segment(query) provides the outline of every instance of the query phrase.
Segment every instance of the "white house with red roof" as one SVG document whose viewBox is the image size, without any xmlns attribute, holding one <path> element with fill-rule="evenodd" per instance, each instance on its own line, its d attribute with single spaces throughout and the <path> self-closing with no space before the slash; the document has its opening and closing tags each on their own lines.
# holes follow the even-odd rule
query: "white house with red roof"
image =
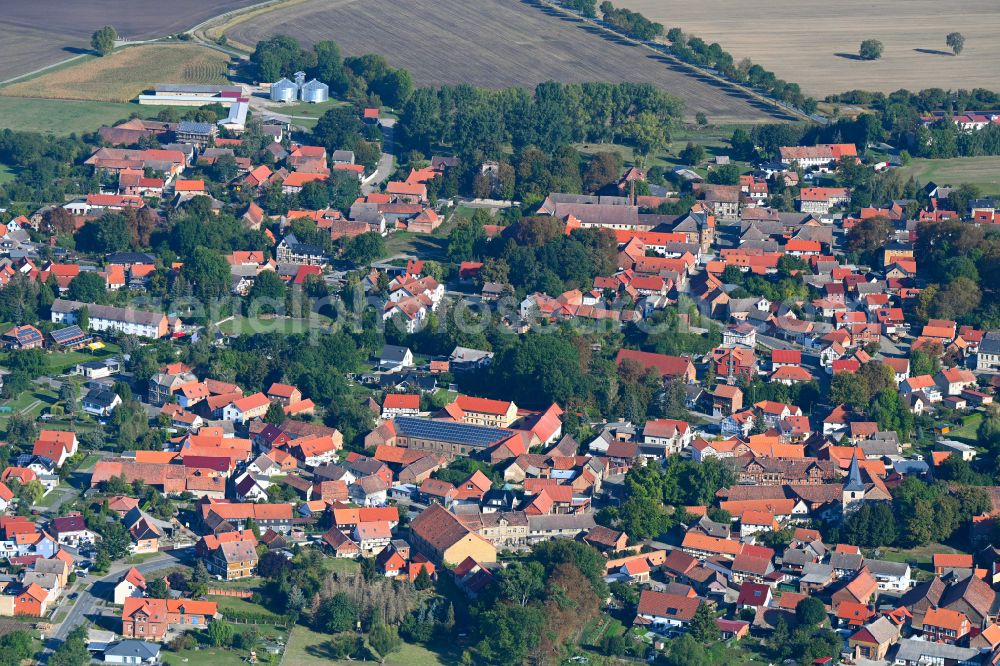
<svg viewBox="0 0 1000 666">
<path fill-rule="evenodd" d="M 955 367 L 940 370 L 934 378 L 936 384 L 946 396 L 951 396 L 960 395 L 965 388 L 970 388 L 976 386 L 976 378 L 974 373 L 969 370 Z"/>
<path fill-rule="evenodd" d="M 145 591 L 147 586 L 147 582 L 143 575 L 133 566 L 126 573 L 119 582 L 115 586 L 113 592 L 113 601 L 115 605 L 123 605 L 126 598 L 145 596 Z"/>
<path fill-rule="evenodd" d="M 52 460 L 56 467 L 61 467 L 67 459 L 77 453 L 79 443 L 75 433 L 67 431 L 42 430 L 34 444 L 32 453 L 37 456 L 41 456 Z"/>
<path fill-rule="evenodd" d="M 261 418 L 266 415 L 270 402 L 268 398 L 262 393 L 257 393 L 241 398 L 230 403 L 223 408 L 222 419 L 236 423 L 244 424 L 255 418 Z"/>
<path fill-rule="evenodd" d="M 643 427 L 642 436 L 642 451 L 645 456 L 650 449 L 662 450 L 662 457 L 679 454 L 685 448 L 690 445 L 693 439 L 693 431 L 685 421 L 670 419 L 654 419 L 646 422 Z"/>
<path fill-rule="evenodd" d="M 416 394 L 410 394 L 390 393 L 385 396 L 381 409 L 381 417 L 384 419 L 390 419 L 400 415 L 405 416 L 415 416 L 419 414 L 420 408 L 420 396 Z"/>
<path fill-rule="evenodd" d="M 647 627 L 655 631 L 662 631 L 674 628 L 684 628 L 691 622 L 701 602 L 698 597 L 690 597 L 643 589 L 638 605 L 634 624 Z"/>
</svg>

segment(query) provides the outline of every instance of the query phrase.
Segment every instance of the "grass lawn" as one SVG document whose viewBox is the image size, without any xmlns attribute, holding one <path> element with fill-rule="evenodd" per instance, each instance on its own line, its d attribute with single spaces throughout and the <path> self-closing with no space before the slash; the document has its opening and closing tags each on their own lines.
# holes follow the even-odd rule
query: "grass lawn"
<svg viewBox="0 0 1000 666">
<path fill-rule="evenodd" d="M 447 216 L 447 220 L 431 234 L 414 233 L 403 231 L 396 231 L 389 235 L 385 242 L 386 256 L 392 256 L 399 254 L 416 254 L 425 259 L 442 259 L 447 245 L 447 239 L 453 227 L 462 219 L 470 219 L 474 209 L 459 206 Z"/>
<path fill-rule="evenodd" d="M 145 553 L 137 554 L 126 557 L 125 563 L 133 565 L 140 564 L 153 558 L 159 555 L 158 551 L 157 553 Z"/>
<path fill-rule="evenodd" d="M 946 437 L 953 439 L 975 446 L 978 442 L 977 430 L 984 417 L 983 413 L 977 412 L 965 417 L 962 426 L 951 431 Z"/>
<path fill-rule="evenodd" d="M 109 343 L 105 343 L 105 348 L 95 352 L 85 351 L 71 351 L 51 353 L 46 355 L 45 361 L 50 374 L 63 374 L 80 363 L 96 360 L 102 360 L 116 355 L 121 351 L 116 345 Z"/>
<path fill-rule="evenodd" d="M 330 98 L 325 102 L 313 104 L 311 103 L 300 102 L 293 104 L 282 104 L 278 106 L 272 107 L 276 112 L 289 115 L 297 120 L 301 117 L 306 117 L 314 119 L 318 119 L 330 109 L 350 104 L 344 101 Z"/>
<path fill-rule="evenodd" d="M 324 558 L 323 563 L 328 573 L 352 573 L 360 569 L 360 563 L 356 560 L 345 558 Z"/>
<path fill-rule="evenodd" d="M 769 664 L 773 663 L 768 656 L 767 652 L 757 639 L 747 638 L 734 643 L 720 644 L 712 648 L 711 652 L 714 663 L 751 665 L 752 664 Z"/>
<path fill-rule="evenodd" d="M 220 611 L 224 616 L 227 611 L 235 613 L 245 613 L 266 614 L 277 619 L 278 617 L 267 608 L 259 604 L 251 602 L 249 599 L 243 599 L 236 597 L 217 595 L 207 595 L 208 600 L 217 602 Z"/>
<path fill-rule="evenodd" d="M 128 119 L 133 113 L 145 118 L 154 117 L 159 111 L 168 107 L 154 106 L 143 106 L 133 103 L 118 103 L 0 96 L 0 129 L 5 129 L 61 135 L 78 134 L 96 131 L 101 125 L 110 125 L 118 121 Z"/>
<path fill-rule="evenodd" d="M 11 167 L 0 163 L 0 184 L 7 182 L 14 179 L 16 175 L 14 169 Z"/>
<path fill-rule="evenodd" d="M 229 58 L 226 54 L 195 44 L 149 44 L 120 49 L 102 58 L 84 59 L 78 63 L 41 74 L 28 80 L 13 83 L 0 90 L 0 95 L 58 99 L 73 99 L 104 102 L 129 102 L 157 82 L 171 82 L 191 84 L 227 84 L 226 74 Z"/>
<path fill-rule="evenodd" d="M 223 323 L 218 327 L 224 335 L 248 335 L 277 332 L 286 335 L 308 332 L 312 328 L 322 329 L 328 327 L 330 320 L 326 317 L 315 313 L 311 319 L 277 317 L 273 318 L 264 318 L 258 317 L 248 318 L 241 316 L 237 316 Z"/>
<path fill-rule="evenodd" d="M 904 179 L 912 176 L 922 184 L 932 180 L 940 185 L 950 184 L 956 186 L 965 183 L 981 186 L 985 194 L 1000 193 L 1000 156 L 988 156 L 986 157 L 971 157 L 948 159 L 930 159 L 916 158 L 912 160 L 911 164 L 901 169 Z"/>
<path fill-rule="evenodd" d="M 76 470 L 87 470 L 95 465 L 98 460 L 100 460 L 100 456 L 94 453 L 91 453 L 84 457 L 84 458 L 77 466 Z"/>
<path fill-rule="evenodd" d="M 0 415 L 0 425 L 6 430 L 6 423 L 12 413 L 16 412 L 21 413 L 34 420 L 38 418 L 44 409 L 58 403 L 58 395 L 53 391 L 33 385 L 33 390 L 23 393 L 12 399 L 3 401 L 0 405 L 11 407 L 11 411 Z"/>
<path fill-rule="evenodd" d="M 325 664 L 357 664 L 357 661 L 332 659 L 324 645 L 331 639 L 330 635 L 315 632 L 306 627 L 297 625 L 292 631 L 285 654 L 284 663 L 299 666 L 305 666 Z M 453 645 L 443 646 L 441 651 L 432 650 L 420 645 L 409 644 L 404 642 L 400 650 L 386 657 L 384 664 L 388 666 L 440 666 L 457 663 L 460 656 L 457 652 L 457 647 Z"/>
<path fill-rule="evenodd" d="M 76 494 L 77 491 L 70 486 L 66 482 L 62 482 L 51 491 L 44 495 L 33 507 L 51 508 L 57 501 L 68 493 Z"/>
<path fill-rule="evenodd" d="M 880 559 L 897 562 L 904 562 L 915 563 L 922 569 L 930 570 L 933 555 L 939 553 L 943 553 L 952 554 L 961 552 L 950 546 L 939 543 L 930 543 L 926 545 L 908 549 L 891 548 L 887 547 L 881 549 Z"/>
<path fill-rule="evenodd" d="M 199 649 L 192 649 L 176 652 L 162 649 L 160 657 L 163 663 L 169 666 L 235 666 L 245 664 L 249 656 L 248 651 L 212 647 L 208 645 L 199 645 Z M 263 640 L 273 639 L 277 638 L 284 641 L 287 634 L 284 629 L 277 628 L 272 625 L 253 625 L 231 624 L 236 633 L 241 633 L 255 627 Z M 281 655 L 272 655 L 262 648 L 256 650 L 259 664 L 281 664 Z"/>
<path fill-rule="evenodd" d="M 645 168 L 659 166 L 669 170 L 682 165 L 678 155 L 690 142 L 703 148 L 705 155 L 704 160 L 710 160 L 719 155 L 727 155 L 730 149 L 728 139 L 732 132 L 731 128 L 726 132 L 707 130 L 682 131 L 672 134 L 672 139 L 665 150 L 649 157 L 645 162 Z M 612 143 L 589 143 L 587 144 L 576 144 L 576 148 L 584 155 L 591 155 L 602 152 L 619 153 L 625 166 L 636 165 L 636 155 L 630 146 Z M 701 165 L 696 165 L 696 171 L 704 177 L 708 172 L 707 163 L 703 161 Z M 733 161 L 744 171 L 751 169 L 749 163 Z"/>
</svg>

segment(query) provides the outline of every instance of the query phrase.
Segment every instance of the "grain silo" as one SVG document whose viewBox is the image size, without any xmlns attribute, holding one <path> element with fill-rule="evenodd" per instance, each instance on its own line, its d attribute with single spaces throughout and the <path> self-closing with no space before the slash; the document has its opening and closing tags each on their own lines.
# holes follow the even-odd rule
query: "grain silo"
<svg viewBox="0 0 1000 666">
<path fill-rule="evenodd" d="M 288 102 L 293 101 L 297 98 L 299 86 L 295 83 L 286 78 L 283 78 L 271 85 L 270 96 L 270 100 L 278 102 Z"/>
<path fill-rule="evenodd" d="M 315 103 L 319 103 L 327 101 L 329 97 L 329 86 L 321 82 L 314 78 L 300 87 L 300 97 L 303 102 Z"/>
</svg>

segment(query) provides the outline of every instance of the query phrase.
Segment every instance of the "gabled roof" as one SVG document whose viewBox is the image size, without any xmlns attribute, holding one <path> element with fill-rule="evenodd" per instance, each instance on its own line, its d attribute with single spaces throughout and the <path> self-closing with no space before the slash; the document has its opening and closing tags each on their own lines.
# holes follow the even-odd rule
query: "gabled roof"
<svg viewBox="0 0 1000 666">
<path fill-rule="evenodd" d="M 637 609 L 638 614 L 656 617 L 674 619 L 684 622 L 690 621 L 694 616 L 701 602 L 698 597 L 689 597 L 643 589 Z"/>
<path fill-rule="evenodd" d="M 139 589 L 145 589 L 147 585 L 145 578 L 135 567 L 131 567 L 122 578 L 121 581 L 127 581 Z"/>
</svg>

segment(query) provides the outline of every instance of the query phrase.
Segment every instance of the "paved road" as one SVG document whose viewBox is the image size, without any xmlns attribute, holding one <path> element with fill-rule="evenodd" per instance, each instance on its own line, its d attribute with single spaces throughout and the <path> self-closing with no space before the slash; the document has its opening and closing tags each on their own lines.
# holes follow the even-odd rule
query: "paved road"
<svg viewBox="0 0 1000 666">
<path fill-rule="evenodd" d="M 393 153 L 394 147 L 394 133 L 395 119 L 382 119 L 380 123 L 383 135 L 383 151 L 376 169 L 372 175 L 362 187 L 362 194 L 366 195 L 372 192 L 392 175 L 395 165 L 395 158 Z"/>
<path fill-rule="evenodd" d="M 168 567 L 184 560 L 193 554 L 193 547 L 158 553 L 155 557 L 137 565 L 130 565 L 116 562 L 111 568 L 111 572 L 102 578 L 88 581 L 88 585 L 74 602 L 64 620 L 46 641 L 46 648 L 43 654 L 43 662 L 52 650 L 64 641 L 72 629 L 86 622 L 89 616 L 94 614 L 99 602 L 106 599 L 106 595 L 110 593 L 111 587 L 119 580 L 123 573 L 133 566 L 141 573 L 145 574 Z"/>
</svg>

